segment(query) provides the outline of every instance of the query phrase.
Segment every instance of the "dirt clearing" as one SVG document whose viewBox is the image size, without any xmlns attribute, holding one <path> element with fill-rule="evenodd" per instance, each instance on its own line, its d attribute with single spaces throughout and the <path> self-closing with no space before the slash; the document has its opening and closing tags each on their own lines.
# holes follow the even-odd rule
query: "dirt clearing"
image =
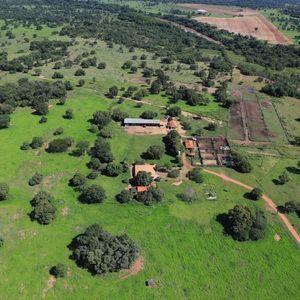
<svg viewBox="0 0 300 300">
<path fill-rule="evenodd" d="M 141 271 L 143 269 L 144 265 L 144 259 L 141 255 L 132 265 L 129 269 L 125 271 L 126 273 L 120 277 L 122 278 L 120 279 L 125 279 L 131 276 L 135 275 Z"/>
<path fill-rule="evenodd" d="M 211 25 L 215 25 L 218 29 L 223 29 L 236 34 L 240 34 L 246 36 L 251 36 L 256 38 L 260 40 L 264 40 L 274 44 L 292 44 L 292 42 L 271 23 L 265 18 L 261 15 L 250 15 L 239 17 L 228 18 L 210 17 L 205 16 L 203 17 L 196 17 L 195 19 L 200 22 L 207 23 Z"/>
</svg>

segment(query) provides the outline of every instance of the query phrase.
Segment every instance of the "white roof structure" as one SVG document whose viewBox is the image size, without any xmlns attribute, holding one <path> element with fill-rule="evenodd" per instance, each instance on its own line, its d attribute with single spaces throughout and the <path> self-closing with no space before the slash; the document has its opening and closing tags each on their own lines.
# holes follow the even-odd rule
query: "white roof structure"
<svg viewBox="0 0 300 300">
<path fill-rule="evenodd" d="M 124 121 L 125 126 L 127 124 L 155 124 L 160 125 L 160 123 L 161 121 L 157 119 L 150 119 L 134 118 L 125 118 Z"/>
</svg>

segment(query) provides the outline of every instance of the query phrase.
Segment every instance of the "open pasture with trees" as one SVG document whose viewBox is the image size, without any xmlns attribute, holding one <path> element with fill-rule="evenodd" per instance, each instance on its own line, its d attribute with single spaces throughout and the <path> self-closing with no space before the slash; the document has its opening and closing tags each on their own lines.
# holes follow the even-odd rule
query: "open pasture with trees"
<svg viewBox="0 0 300 300">
<path fill-rule="evenodd" d="M 246 55 L 246 45 L 238 54 L 228 46 L 221 46 L 160 20 L 161 16 L 145 13 L 180 14 L 187 17 L 187 10 L 166 1 L 121 1 L 105 1 L 52 1 L 38 0 L 33 7 L 30 0 L 12 1 L 0 3 L 0 143 L 0 264 L 0 292 L 2 299 L 121 299 L 165 299 L 232 298 L 299 299 L 298 270 L 294 267 L 300 264 L 299 248 L 276 214 L 270 210 L 260 196 L 261 191 L 271 197 L 296 227 L 300 231 L 299 206 L 295 195 L 299 194 L 299 147 L 287 143 L 299 135 L 298 99 L 285 96 L 295 91 L 296 76 L 291 88 L 278 98 L 260 91 L 281 67 L 285 77 L 297 72 L 298 57 L 292 48 L 284 48 L 285 55 L 292 53 L 292 60 L 275 66 L 271 60 L 263 61 L 263 55 L 253 62 L 253 54 Z M 245 189 L 206 172 L 201 168 L 192 169 L 185 157 L 182 139 L 184 135 L 206 137 L 226 136 L 234 153 L 235 168 L 210 169 L 223 173 L 257 188 L 250 196 Z M 254 143 L 262 140 L 247 116 L 250 135 L 255 140 L 243 146 L 233 138 L 229 117 L 234 106 L 233 92 L 238 92 L 245 103 L 255 101 L 268 131 L 268 143 Z M 163 119 L 167 114 L 178 121 L 177 131 L 165 128 L 165 134 L 127 134 L 121 125 L 125 118 Z M 132 168 L 133 164 L 154 164 L 159 178 L 155 182 L 147 172 L 132 178 Z M 271 71 L 264 76 L 255 73 L 269 66 Z M 267 55 L 272 49 L 264 45 L 261 50 Z M 132 191 L 130 187 L 147 189 L 140 193 Z M 236 44 L 249 42 L 237 37 Z M 218 30 L 210 28 L 213 36 L 218 36 Z M 146 285 L 154 282 L 153 289 Z"/>
</svg>

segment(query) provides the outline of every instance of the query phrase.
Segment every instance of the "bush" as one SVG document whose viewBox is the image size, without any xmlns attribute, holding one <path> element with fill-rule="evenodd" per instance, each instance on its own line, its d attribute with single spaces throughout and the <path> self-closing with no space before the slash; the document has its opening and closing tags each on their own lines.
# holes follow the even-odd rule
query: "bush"
<svg viewBox="0 0 300 300">
<path fill-rule="evenodd" d="M 5 183 L 0 183 L 0 201 L 6 200 L 8 196 L 9 190 L 9 186 Z"/>
<path fill-rule="evenodd" d="M 34 149 L 40 148 L 43 144 L 43 139 L 40 137 L 34 137 L 31 142 L 30 145 L 31 148 Z"/>
<path fill-rule="evenodd" d="M 53 132 L 53 136 L 54 135 L 57 136 L 55 135 L 60 135 L 64 133 L 64 129 L 60 127 L 61 128 L 58 128 Z"/>
<path fill-rule="evenodd" d="M 83 203 L 91 204 L 96 203 L 102 203 L 106 197 L 105 192 L 103 188 L 97 185 L 91 185 L 83 190 L 82 194 L 80 195 L 79 200 Z"/>
<path fill-rule="evenodd" d="M 157 113 L 152 111 L 144 111 L 141 115 L 140 117 L 144 119 L 155 119 L 153 118 L 157 117 Z"/>
<path fill-rule="evenodd" d="M 215 123 L 210 123 L 204 128 L 207 129 L 209 131 L 216 131 L 217 127 L 217 124 Z"/>
<path fill-rule="evenodd" d="M 35 173 L 32 177 L 32 178 L 29 179 L 28 183 L 30 186 L 34 186 L 39 184 L 41 183 L 43 179 L 43 175 L 39 173 Z"/>
<path fill-rule="evenodd" d="M 44 116 L 43 115 L 39 121 L 40 124 L 47 123 L 47 119 L 48 121 L 47 117 Z"/>
<path fill-rule="evenodd" d="M 58 265 L 54 266 L 50 269 L 50 274 L 54 276 L 56 278 L 62 278 L 66 276 L 67 274 L 67 268 L 64 264 L 60 263 Z"/>
<path fill-rule="evenodd" d="M 147 206 L 149 206 L 157 203 L 162 201 L 164 194 L 163 190 L 162 190 L 158 188 L 150 187 L 149 186 L 148 191 L 142 193 L 138 193 L 135 198 L 136 198 L 137 201 L 142 203 Z"/>
<path fill-rule="evenodd" d="M 29 150 L 30 148 L 30 144 L 28 142 L 24 142 L 20 147 L 21 150 Z"/>
<path fill-rule="evenodd" d="M 73 119 L 74 118 L 74 114 L 72 110 L 71 109 L 67 109 L 65 112 L 65 114 L 63 116 L 64 119 Z"/>
<path fill-rule="evenodd" d="M 100 129 L 105 127 L 110 123 L 111 119 L 110 113 L 109 112 L 101 111 L 97 111 L 93 113 L 92 123 L 98 126 Z"/>
<path fill-rule="evenodd" d="M 181 108 L 177 106 L 174 106 L 172 107 L 167 110 L 167 114 L 172 117 L 177 117 L 181 115 Z"/>
<path fill-rule="evenodd" d="M 4 240 L 1 236 L 0 239 L 0 249 L 4 244 Z"/>
<path fill-rule="evenodd" d="M 111 162 L 110 164 L 109 162 L 104 170 L 104 174 L 111 177 L 116 177 L 122 173 L 122 166 L 119 164 L 118 164 Z"/>
<path fill-rule="evenodd" d="M 138 186 L 147 186 L 151 184 L 153 180 L 150 173 L 148 173 L 144 171 L 141 171 L 135 176 L 134 181 L 135 185 Z"/>
<path fill-rule="evenodd" d="M 70 139 L 71 138 L 66 138 L 62 139 L 56 139 L 50 142 L 48 147 L 47 150 L 50 153 L 59 153 L 66 152 L 71 145 L 72 143 Z"/>
<path fill-rule="evenodd" d="M 104 128 L 103 128 L 99 131 L 99 135 L 104 138 L 112 138 L 112 130 L 110 128 L 106 127 Z"/>
<path fill-rule="evenodd" d="M 87 176 L 87 178 L 92 180 L 96 179 L 99 175 L 99 172 L 95 170 L 92 170 Z"/>
<path fill-rule="evenodd" d="M 284 204 L 284 212 L 287 213 L 291 213 L 296 212 L 296 213 L 300 212 L 300 203 L 295 201 L 289 201 Z"/>
<path fill-rule="evenodd" d="M 136 244 L 125 235 L 118 236 L 114 236 L 102 229 L 99 225 L 95 224 L 88 227 L 84 233 L 74 238 L 70 246 L 72 253 L 72 258 L 76 261 L 78 265 L 89 270 L 93 274 L 104 274 L 110 272 L 116 272 L 122 269 L 128 269 L 137 258 L 139 254 Z"/>
<path fill-rule="evenodd" d="M 191 180 L 197 183 L 203 183 L 204 180 L 200 169 L 199 168 L 196 168 L 192 169 L 192 170 L 188 172 L 187 177 Z"/>
<path fill-rule="evenodd" d="M 178 169 L 174 169 L 168 172 L 168 177 L 171 178 L 178 178 L 180 174 L 180 171 Z"/>
<path fill-rule="evenodd" d="M 111 116 L 112 119 L 117 122 L 123 122 L 124 119 L 128 117 L 128 114 L 127 113 L 122 111 L 119 109 L 114 109 Z"/>
<path fill-rule="evenodd" d="M 0 129 L 2 129 L 9 128 L 10 124 L 10 120 L 11 120 L 9 115 L 3 114 L 1 115 L 0 116 Z"/>
<path fill-rule="evenodd" d="M 85 71 L 83 69 L 79 69 L 75 71 L 74 75 L 77 76 L 84 76 L 85 75 Z"/>
<path fill-rule="evenodd" d="M 181 194 L 180 195 L 180 199 L 185 202 L 187 203 L 191 203 L 199 199 L 198 198 L 196 191 L 192 188 L 188 188 Z"/>
<path fill-rule="evenodd" d="M 279 184 L 283 185 L 291 180 L 290 179 L 290 178 L 287 172 L 285 170 L 278 178 L 278 180 Z"/>
</svg>

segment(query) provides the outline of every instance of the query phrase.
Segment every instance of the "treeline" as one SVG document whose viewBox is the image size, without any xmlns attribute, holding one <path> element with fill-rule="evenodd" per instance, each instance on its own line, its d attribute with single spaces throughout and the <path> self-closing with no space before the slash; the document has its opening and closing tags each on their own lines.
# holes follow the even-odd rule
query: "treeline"
<svg viewBox="0 0 300 300">
<path fill-rule="evenodd" d="M 27 72 L 34 67 L 38 67 L 43 65 L 47 61 L 51 62 L 59 60 L 64 57 L 68 54 L 68 48 L 71 44 L 71 42 L 58 41 L 48 40 L 47 39 L 40 41 L 32 41 L 29 48 L 31 52 L 30 54 L 20 56 L 11 60 L 8 60 L 8 53 L 4 51 L 0 52 L 0 70 L 4 71 L 17 72 Z"/>
<path fill-rule="evenodd" d="M 238 55 L 243 55 L 248 62 L 257 64 L 267 68 L 270 68 L 276 70 L 282 70 L 287 67 L 298 68 L 300 67 L 300 48 L 292 45 L 271 45 L 264 41 L 259 41 L 252 37 L 246 37 L 234 34 L 224 30 L 219 30 L 210 25 L 198 22 L 194 20 L 172 15 L 167 15 L 162 18 L 174 22 L 193 29 L 202 34 L 206 35 L 211 38 L 222 43 L 226 48 L 228 50 L 233 52 Z"/>
</svg>

